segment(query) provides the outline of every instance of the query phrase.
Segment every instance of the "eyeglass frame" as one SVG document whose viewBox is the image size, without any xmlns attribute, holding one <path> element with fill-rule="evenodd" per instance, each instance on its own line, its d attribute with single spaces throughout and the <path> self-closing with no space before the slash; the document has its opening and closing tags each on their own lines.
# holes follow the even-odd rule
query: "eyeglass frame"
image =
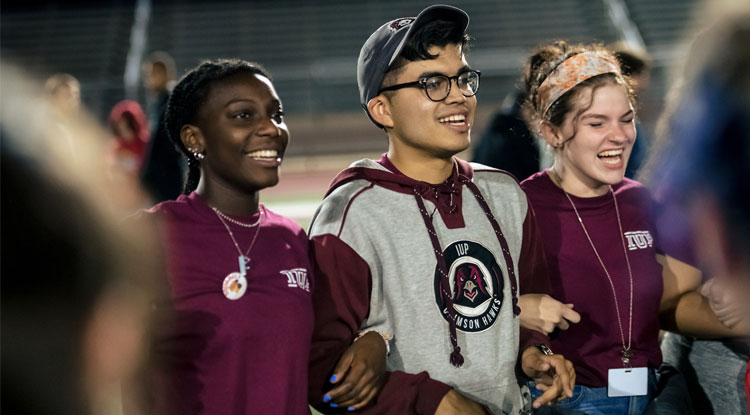
<svg viewBox="0 0 750 415">
<path fill-rule="evenodd" d="M 458 87 L 458 78 L 467 73 L 477 73 L 477 88 L 472 95 L 465 95 L 461 90 L 462 95 L 467 98 L 475 96 L 479 89 L 479 81 L 481 78 L 481 73 L 479 70 L 467 69 L 454 76 L 448 76 L 440 73 L 430 74 L 429 76 L 425 76 L 416 81 L 393 85 L 379 89 L 378 94 L 388 91 L 393 91 L 409 87 L 422 87 L 428 99 L 434 102 L 441 102 L 448 98 L 450 94 L 453 82 L 451 81 L 455 81 Z M 436 100 L 432 98 L 427 90 L 427 80 L 434 77 L 439 77 L 443 77 L 448 79 L 448 89 L 445 96 L 442 99 Z"/>
</svg>

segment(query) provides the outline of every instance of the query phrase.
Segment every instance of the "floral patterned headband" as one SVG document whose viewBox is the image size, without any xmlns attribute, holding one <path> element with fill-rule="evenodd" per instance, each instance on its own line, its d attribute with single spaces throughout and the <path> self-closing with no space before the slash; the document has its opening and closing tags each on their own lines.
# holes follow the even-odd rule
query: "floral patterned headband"
<svg viewBox="0 0 750 415">
<path fill-rule="evenodd" d="M 603 74 L 610 73 L 620 74 L 620 69 L 619 65 L 604 53 L 596 51 L 588 51 L 571 56 L 558 65 L 541 84 L 537 93 L 537 108 L 543 108 L 542 115 L 545 116 L 552 104 L 568 91 L 582 82 L 592 77 Z"/>
</svg>

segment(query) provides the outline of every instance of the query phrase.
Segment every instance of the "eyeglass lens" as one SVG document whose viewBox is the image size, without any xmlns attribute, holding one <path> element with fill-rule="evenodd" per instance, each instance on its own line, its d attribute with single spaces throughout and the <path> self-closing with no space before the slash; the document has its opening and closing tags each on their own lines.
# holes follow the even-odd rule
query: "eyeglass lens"
<svg viewBox="0 0 750 415">
<path fill-rule="evenodd" d="M 451 86 L 451 78 L 443 75 L 436 75 L 427 79 L 424 84 L 425 89 L 428 96 L 431 100 L 440 101 L 444 99 L 449 95 Z M 456 79 L 456 83 L 459 89 L 464 96 L 469 97 L 475 95 L 478 89 L 479 83 L 479 74 L 473 71 L 469 71 L 461 74 Z"/>
</svg>

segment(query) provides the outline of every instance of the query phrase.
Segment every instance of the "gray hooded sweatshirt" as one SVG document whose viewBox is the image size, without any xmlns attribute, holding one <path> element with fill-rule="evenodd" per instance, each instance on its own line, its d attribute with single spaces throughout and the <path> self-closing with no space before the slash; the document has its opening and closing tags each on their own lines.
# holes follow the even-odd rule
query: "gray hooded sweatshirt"
<svg viewBox="0 0 750 415">
<path fill-rule="evenodd" d="M 391 336 L 386 382 L 376 401 L 365 413 L 433 413 L 450 386 L 487 406 L 495 413 L 518 413 L 528 404 L 522 396 L 517 362 L 520 351 L 533 344 L 547 343 L 546 335 L 519 328 L 517 295 L 530 292 L 547 292 L 546 266 L 533 212 L 515 179 L 503 171 L 455 159 L 453 175 L 441 186 L 416 181 L 400 173 L 385 156 L 380 161 L 360 160 L 336 177 L 310 228 L 317 283 L 314 295 L 316 324 L 311 355 L 311 402 L 319 401 L 330 386 L 327 381 L 339 356 L 362 331 L 374 330 Z"/>
</svg>

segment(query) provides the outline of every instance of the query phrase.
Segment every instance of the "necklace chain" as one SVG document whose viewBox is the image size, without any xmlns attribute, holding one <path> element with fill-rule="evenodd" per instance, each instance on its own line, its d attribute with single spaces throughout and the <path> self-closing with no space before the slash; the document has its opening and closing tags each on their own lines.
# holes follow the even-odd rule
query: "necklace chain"
<svg viewBox="0 0 750 415">
<path fill-rule="evenodd" d="M 238 221 L 225 214 L 216 208 L 212 206 L 211 208 L 219 217 L 224 219 L 236 225 L 248 228 L 256 227 L 260 223 L 262 216 L 262 211 L 260 211 L 260 214 L 257 220 L 253 223 L 249 224 Z"/>
<path fill-rule="evenodd" d="M 253 227 L 258 225 L 261 223 L 263 212 L 259 211 L 259 217 L 255 224 L 249 226 L 246 224 L 237 223 L 229 218 L 217 209 L 215 207 L 211 207 L 227 231 L 240 257 L 241 265 L 240 264 L 241 273 L 244 277 L 245 273 L 245 265 L 249 259 L 248 257 L 249 253 L 254 245 L 261 228 L 259 226 L 257 229 L 249 247 L 244 255 L 241 250 L 238 243 L 233 234 L 230 228 L 224 219 L 229 219 L 232 223 L 236 223 L 242 226 L 249 227 Z"/>
<path fill-rule="evenodd" d="M 624 333 L 621 319 L 619 306 L 613 281 L 589 234 L 577 209 L 570 195 L 562 187 L 562 180 L 555 170 L 552 171 L 556 177 L 560 185 L 561 190 L 563 191 L 571 205 L 580 224 L 598 260 L 608 279 L 613 295 L 623 348 L 622 358 L 624 365 L 629 366 L 631 354 L 632 336 L 632 319 L 633 297 L 633 286 L 632 271 L 623 236 L 623 231 L 617 202 L 615 193 L 610 184 L 609 190 L 612 195 L 620 233 L 620 237 L 622 244 L 628 271 L 630 295 L 629 300 L 628 340 L 626 346 Z"/>
</svg>

